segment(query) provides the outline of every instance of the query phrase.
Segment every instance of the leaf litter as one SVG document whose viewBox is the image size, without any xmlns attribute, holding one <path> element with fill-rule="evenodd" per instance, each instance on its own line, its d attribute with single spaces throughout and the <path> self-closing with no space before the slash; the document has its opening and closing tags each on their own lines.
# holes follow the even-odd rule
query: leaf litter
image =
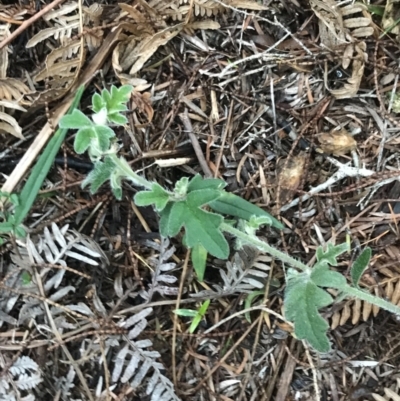
<svg viewBox="0 0 400 401">
<path fill-rule="evenodd" d="M 355 250 L 340 258 L 336 269 L 345 274 L 367 244 L 373 248 L 369 267 L 353 278 L 361 288 L 400 304 L 399 234 L 397 225 L 400 189 L 397 181 L 387 182 L 385 177 L 398 171 L 398 60 L 397 1 L 390 0 L 368 7 L 330 0 L 333 12 L 326 9 L 324 1 L 293 0 L 261 2 L 249 0 L 140 1 L 121 4 L 110 0 L 100 3 L 59 2 L 18 37 L 12 34 L 39 11 L 33 1 L 0 6 L 0 41 L 12 40 L 0 48 L 0 84 L 1 186 L 18 191 L 23 173 L 31 168 L 24 155 L 39 152 L 46 139 L 62 114 L 60 104 L 84 82 L 87 86 L 85 96 L 116 83 L 134 85 L 125 130 L 116 131 L 125 158 L 150 179 L 170 189 L 178 178 L 203 173 L 193 142 L 193 135 L 212 174 L 226 182 L 228 191 L 254 202 L 286 224 L 282 234 L 269 228 L 259 236 L 295 257 L 310 262 L 319 244 L 353 242 Z M 242 312 L 248 295 L 253 305 L 263 304 L 275 313 L 282 314 L 282 293 L 286 280 L 284 267 L 258 253 L 232 251 L 229 263 L 210 257 L 204 283 L 199 283 L 191 270 L 182 278 L 185 251 L 177 241 L 160 239 L 158 223 L 152 210 L 132 206 L 133 189 L 123 187 L 129 197 L 116 202 L 105 185 L 98 196 L 80 187 L 88 160 L 72 152 L 72 137 L 69 133 L 26 223 L 30 241 L 3 247 L 0 296 L 1 350 L 0 399 L 45 399 L 59 394 L 60 399 L 124 399 L 149 397 L 153 400 L 270 399 L 319 400 L 325 396 L 333 401 L 371 394 L 374 399 L 395 400 L 399 389 L 397 320 L 363 301 L 343 300 L 323 310 L 329 323 L 331 352 L 321 356 L 311 355 L 302 343 L 293 339 L 291 327 L 271 314 L 252 310 L 249 321 L 256 324 L 245 338 L 241 336 L 251 325 Z M 193 336 L 187 333 L 190 321 L 172 316 L 174 308 L 195 308 L 208 299 L 212 300 L 206 315 Z M 342 174 L 336 184 L 328 179 L 348 167 L 372 172 L 362 183 L 358 174 Z M 177 117 L 186 110 L 192 125 L 191 137 Z M 92 114 L 83 100 L 81 108 L 88 117 Z M 331 289 L 324 297 L 340 297 Z M 49 0 L 40 4 L 39 9 L 52 4 Z M 305 196 L 311 188 L 319 188 L 310 196 Z M 210 334 L 204 332 L 221 322 Z M 223 359 L 228 348 L 234 351 Z"/>
</svg>

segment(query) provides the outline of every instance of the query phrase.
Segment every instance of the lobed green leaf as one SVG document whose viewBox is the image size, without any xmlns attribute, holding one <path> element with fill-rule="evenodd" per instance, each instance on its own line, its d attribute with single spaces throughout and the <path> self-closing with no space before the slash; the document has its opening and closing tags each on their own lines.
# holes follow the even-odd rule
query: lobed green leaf
<svg viewBox="0 0 400 401">
<path fill-rule="evenodd" d="M 330 348 L 329 340 L 326 333 L 329 326 L 327 322 L 319 313 L 319 309 L 332 303 L 333 299 L 328 293 L 320 288 L 311 280 L 311 275 L 307 272 L 299 273 L 293 269 L 288 269 L 287 286 L 284 301 L 285 313 L 285 317 L 290 321 L 294 323 L 296 337 L 300 339 L 305 340 L 316 350 L 320 352 L 328 352 Z"/>
<path fill-rule="evenodd" d="M 319 286 L 324 287 L 328 287 L 332 288 L 341 289 L 347 284 L 346 278 L 338 272 L 330 270 L 327 264 L 323 262 L 319 262 L 312 268 L 311 275 L 311 279 L 313 283 Z"/>
<path fill-rule="evenodd" d="M 93 169 L 88 175 L 82 183 L 82 188 L 90 184 L 90 190 L 92 194 L 96 193 L 100 186 L 110 179 L 112 174 L 116 167 L 111 158 L 109 157 L 105 157 L 104 162 L 99 161 L 95 163 Z"/>
<path fill-rule="evenodd" d="M 340 244 L 336 246 L 329 242 L 328 241 L 326 251 L 323 250 L 323 247 L 318 247 L 316 253 L 316 257 L 319 262 L 329 264 L 333 266 L 337 266 L 337 257 L 350 249 L 347 243 Z"/>
<path fill-rule="evenodd" d="M 220 197 L 214 201 L 210 202 L 210 207 L 215 211 L 219 213 L 233 216 L 248 221 L 253 216 L 265 216 L 271 219 L 272 226 L 278 229 L 283 229 L 284 225 L 267 212 L 257 206 L 234 194 L 223 191 Z"/>
<path fill-rule="evenodd" d="M 74 144 L 74 149 L 77 154 L 82 154 L 88 149 L 90 145 L 92 140 L 96 137 L 95 132 L 94 132 L 92 127 L 88 127 L 84 128 L 80 128 L 75 137 Z"/>
<path fill-rule="evenodd" d="M 203 281 L 206 267 L 207 257 L 207 250 L 199 243 L 192 248 L 191 253 L 191 257 L 192 263 L 198 279 L 199 281 Z"/>
<path fill-rule="evenodd" d="M 154 205 L 157 211 L 162 211 L 166 206 L 169 200 L 170 194 L 165 190 L 157 183 L 153 183 L 151 191 L 141 191 L 137 193 L 134 197 L 134 201 L 137 206 L 145 206 Z"/>
<path fill-rule="evenodd" d="M 94 112 L 99 113 L 105 107 L 107 111 L 107 117 L 108 121 L 112 122 L 121 126 L 127 122 L 127 118 L 120 113 L 128 110 L 126 104 L 128 101 L 133 88 L 131 85 L 124 85 L 119 88 L 113 85 L 110 91 L 103 89 L 100 95 L 96 93 L 92 98 L 92 104 Z"/>
<path fill-rule="evenodd" d="M 121 200 L 122 198 L 122 178 L 118 170 L 119 169 L 114 169 L 114 170 L 111 174 L 110 179 L 110 183 L 112 191 L 117 200 Z"/>
<path fill-rule="evenodd" d="M 92 106 L 93 110 L 95 113 L 99 113 L 102 109 L 107 107 L 107 105 L 100 94 L 96 93 L 92 96 Z"/>
<path fill-rule="evenodd" d="M 371 248 L 367 247 L 362 252 L 352 265 L 350 273 L 352 280 L 353 285 L 357 287 L 361 278 L 361 277 L 368 266 L 371 258 Z"/>
<path fill-rule="evenodd" d="M 14 231 L 14 224 L 6 221 L 7 222 L 4 222 L 0 223 L 0 233 L 3 234 L 10 233 Z"/>
<path fill-rule="evenodd" d="M 115 135 L 114 131 L 109 127 L 104 125 L 97 125 L 93 127 L 93 128 L 96 138 L 98 142 L 99 148 L 102 152 L 106 152 L 110 147 L 110 139 L 116 136 Z"/>
<path fill-rule="evenodd" d="M 59 123 L 60 128 L 69 129 L 77 129 L 91 127 L 94 125 L 93 123 L 84 113 L 77 109 L 74 109 L 71 114 L 66 115 L 62 117 Z"/>
<path fill-rule="evenodd" d="M 222 189 L 226 186 L 226 182 L 220 179 L 216 179 L 212 178 L 203 179 L 199 174 L 196 174 L 190 181 L 187 188 L 187 191 L 190 192 L 197 190 L 210 189 Z"/>
<path fill-rule="evenodd" d="M 227 258 L 229 254 L 229 246 L 219 227 L 223 220 L 222 216 L 201 209 L 202 206 L 217 198 L 220 195 L 220 191 L 211 189 L 206 190 L 199 190 L 191 192 L 187 195 L 186 200 L 168 203 L 166 207 L 160 212 L 160 231 L 163 236 L 170 237 L 177 235 L 181 228 L 185 227 L 185 240 L 188 247 L 192 248 L 200 243 L 211 255 L 223 259 Z"/>
</svg>

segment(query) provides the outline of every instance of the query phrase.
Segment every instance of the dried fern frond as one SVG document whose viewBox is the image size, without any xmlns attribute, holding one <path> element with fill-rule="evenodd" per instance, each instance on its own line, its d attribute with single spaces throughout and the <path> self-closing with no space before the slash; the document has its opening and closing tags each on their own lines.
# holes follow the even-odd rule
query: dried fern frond
<svg viewBox="0 0 400 401">
<path fill-rule="evenodd" d="M 82 7 L 84 14 L 84 24 L 86 25 L 90 22 L 91 22 L 96 26 L 101 24 L 101 17 L 103 13 L 104 9 L 102 5 L 98 3 L 93 3 L 88 7 L 84 6 Z"/>
<path fill-rule="evenodd" d="M 16 5 L 0 5 L 0 16 L 4 18 L 4 20 L 11 19 L 18 20 L 22 20 L 26 14 L 34 14 L 37 10 L 30 8 L 30 5 L 26 6 Z"/>
<path fill-rule="evenodd" d="M 73 230 L 68 230 L 68 224 L 60 229 L 54 222 L 50 230 L 45 228 L 43 234 L 33 238 L 28 237 L 25 244 L 19 243 L 18 252 L 11 255 L 12 263 L 8 269 L 5 285 L 9 288 L 13 288 L 23 294 L 40 294 L 34 280 L 26 284 L 21 277 L 22 269 L 33 275 L 32 264 L 52 264 L 60 267 L 53 275 L 49 277 L 50 267 L 40 268 L 40 275 L 44 280 L 44 289 L 48 298 L 55 302 L 57 302 L 75 290 L 75 286 L 69 285 L 60 287 L 66 272 L 62 267 L 66 267 L 69 260 L 77 261 L 81 265 L 88 264 L 92 266 L 98 266 L 108 260 L 97 244 L 89 238 Z M 19 311 L 19 324 L 23 323 L 28 319 L 43 315 L 44 311 L 42 302 L 38 298 L 24 297 L 22 306 Z M 9 314 L 20 296 L 3 290 L 0 294 L 0 307 L 4 313 L 0 315 L 0 325 L 5 321 L 19 325 Z M 83 315 L 90 316 L 91 312 L 86 310 Z"/>
<path fill-rule="evenodd" d="M 34 80 L 37 82 L 41 81 L 47 78 L 51 78 L 54 80 L 75 77 L 75 71 L 81 61 L 80 56 L 78 55 L 81 45 L 79 40 L 76 40 L 65 46 L 63 46 L 54 50 L 47 56 L 44 68 L 34 76 Z"/>
<path fill-rule="evenodd" d="M 192 12 L 192 15 L 198 17 L 210 17 L 230 11 L 230 7 L 242 9 L 248 9 L 258 11 L 268 9 L 254 0 L 194 0 L 193 3 L 189 0 L 177 0 L 168 2 L 157 0 L 149 1 L 149 5 L 155 10 L 165 17 L 180 21 L 184 19 L 189 12 Z M 192 11 L 190 8 L 192 3 L 193 4 Z"/>
<path fill-rule="evenodd" d="M 33 95 L 35 105 L 46 103 L 45 102 L 57 100 L 66 94 L 75 82 L 78 76 L 81 67 L 85 59 L 86 53 L 85 48 L 81 49 L 81 44 L 80 40 L 75 40 L 62 47 L 53 50 L 47 57 L 43 68 L 34 77 L 34 82 L 38 82 L 46 80 L 49 88 L 45 91 L 41 92 L 37 95 Z"/>
<path fill-rule="evenodd" d="M 221 277 L 223 281 L 223 285 L 218 284 L 212 286 L 216 291 L 202 291 L 191 296 L 200 297 L 208 297 L 212 295 L 218 294 L 218 296 L 223 296 L 232 295 L 238 293 L 250 293 L 255 290 L 258 290 L 265 287 L 270 267 L 269 262 L 272 260 L 269 256 L 260 254 L 260 252 L 254 248 L 245 245 L 242 250 L 234 254 L 233 260 L 226 263 L 226 271 L 221 268 L 220 271 Z"/>
<path fill-rule="evenodd" d="M 138 72 L 149 59 L 157 50 L 160 46 L 164 46 L 173 38 L 180 33 L 183 28 L 183 24 L 179 24 L 171 27 L 166 28 L 156 33 L 144 35 L 138 38 L 137 36 L 132 36 L 117 46 L 114 50 L 112 59 L 114 68 L 116 73 L 129 70 L 129 74 L 132 75 Z"/>
<path fill-rule="evenodd" d="M 358 299 L 352 299 L 345 302 L 342 307 L 334 312 L 331 318 L 331 328 L 334 329 L 345 324 L 350 320 L 351 320 L 352 325 L 356 325 L 361 321 L 367 321 L 372 316 L 376 317 L 380 310 L 377 306 Z M 389 272 L 391 275 L 387 278 L 380 280 L 380 287 L 384 290 L 385 296 L 389 301 L 396 305 L 400 305 L 400 277 L 394 276 Z M 377 285 L 369 290 L 377 296 L 380 296 Z M 385 271 L 382 269 L 381 273 Z"/>
<path fill-rule="evenodd" d="M 169 239 L 162 238 L 160 246 L 154 242 L 154 247 L 160 252 L 158 258 L 153 257 L 148 260 L 148 263 L 154 268 L 154 272 L 152 274 L 152 281 L 147 291 L 143 291 L 139 294 L 149 303 L 156 292 L 164 296 L 176 295 L 179 292 L 177 287 L 166 286 L 165 284 L 173 284 L 177 282 L 177 277 L 166 273 L 176 269 L 176 264 L 168 261 L 171 258 L 175 251 L 175 247 L 169 248 L 170 244 Z"/>
<path fill-rule="evenodd" d="M 392 388 L 384 388 L 384 396 L 378 395 L 380 394 L 373 393 L 372 396 L 375 401 L 400 401 L 400 397 L 399 393 L 400 387 L 400 380 L 398 377 L 397 379 L 397 383 L 394 387 L 394 389 Z"/>
<path fill-rule="evenodd" d="M 0 79 L 2 79 L 6 78 L 7 74 L 8 62 L 9 58 L 8 57 L 9 50 L 8 46 L 6 46 L 0 50 Z M 0 24 L 0 41 L 2 41 L 9 37 L 11 33 L 10 32 L 9 27 L 10 29 L 10 24 Z"/>
<path fill-rule="evenodd" d="M 20 399 L 23 400 L 35 400 L 35 396 L 31 390 L 38 386 L 38 384 L 42 381 L 41 374 L 38 364 L 29 357 L 27 356 L 22 356 L 17 359 L 8 370 L 9 375 L 3 374 L 0 378 L 0 400 L 3 401 Z M 0 366 L 4 369 L 6 366 Z"/>
<path fill-rule="evenodd" d="M 57 40 L 62 44 L 66 44 L 67 40 L 71 38 L 73 31 L 79 27 L 79 20 L 77 15 L 76 21 L 72 21 L 65 25 L 57 24 L 53 27 L 44 29 L 39 32 L 30 39 L 26 45 L 27 49 L 35 46 L 39 43 L 49 38 L 53 37 Z"/>
<path fill-rule="evenodd" d="M 3 100 L 0 100 L 0 132 L 3 131 L 11 134 L 16 137 L 20 139 L 24 139 L 24 136 L 22 134 L 22 129 L 15 118 L 10 115 L 3 110 L 6 108 L 15 109 L 13 110 L 27 111 L 23 107 L 19 106 L 19 104 L 15 102 Z"/>
<path fill-rule="evenodd" d="M 68 257 L 93 266 L 99 266 L 99 259 L 107 260 L 106 256 L 95 242 L 89 238 L 73 230 L 68 230 L 69 224 L 60 228 L 53 222 L 51 226 L 51 232 L 46 226 L 42 235 L 38 236 L 35 240 L 28 238 L 25 246 L 20 245 L 18 250 L 21 257 L 14 255 L 13 262 L 19 265 L 24 266 L 31 263 L 42 264 L 48 263 L 53 264 L 59 264 L 63 266 L 67 265 L 66 261 Z"/>
<path fill-rule="evenodd" d="M 114 366 L 111 378 L 113 383 L 120 383 L 125 384 L 129 382 L 130 386 L 135 389 L 141 386 L 145 385 L 146 389 L 146 395 L 150 396 L 151 401 L 177 401 L 180 399 L 176 396 L 172 382 L 162 373 L 164 366 L 156 360 L 162 356 L 156 351 L 148 350 L 153 345 L 150 339 L 140 340 L 135 340 L 143 331 L 147 325 L 147 317 L 153 312 L 152 308 L 146 308 L 118 324 L 129 331 L 126 341 L 118 352 L 114 361 Z M 146 378 L 150 371 L 153 371 L 151 376 L 147 381 Z"/>
<path fill-rule="evenodd" d="M 31 38 L 26 45 L 27 49 L 33 47 L 37 44 L 51 37 L 59 41 L 62 45 L 66 44 L 67 40 L 71 38 L 72 32 L 78 29 L 80 22 L 79 23 L 78 2 L 72 2 L 53 10 L 45 15 L 44 19 L 48 21 L 54 21 L 54 26 L 49 28 L 43 29 Z"/>
<path fill-rule="evenodd" d="M 16 79 L 12 78 L 6 78 L 4 79 L 0 79 L 0 100 L 7 100 L 9 101 L 14 100 L 19 101 L 25 95 L 30 92 L 30 89 L 22 82 Z"/>
</svg>

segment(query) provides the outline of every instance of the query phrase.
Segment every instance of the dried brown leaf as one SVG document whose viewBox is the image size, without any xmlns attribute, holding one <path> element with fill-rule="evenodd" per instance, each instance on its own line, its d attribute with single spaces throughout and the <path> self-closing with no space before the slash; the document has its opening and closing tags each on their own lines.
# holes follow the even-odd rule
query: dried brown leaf
<svg viewBox="0 0 400 401">
<path fill-rule="evenodd" d="M 7 74 L 8 62 L 8 56 L 9 50 L 8 46 L 3 47 L 5 48 L 0 49 L 0 79 L 5 78 L 6 78 Z M 10 32 L 9 27 L 10 29 L 10 24 L 1 24 L 0 27 L 0 41 L 2 41 L 9 37 L 11 33 Z"/>
<path fill-rule="evenodd" d="M 29 88 L 22 82 L 16 79 L 12 78 L 5 79 L 0 79 L 0 100 L 4 99 L 9 100 L 21 100 L 24 95 L 30 92 Z"/>
<path fill-rule="evenodd" d="M 103 6 L 96 2 L 92 4 L 88 7 L 84 6 L 82 7 L 84 14 L 84 18 L 83 22 L 85 25 L 89 23 L 90 22 L 94 23 L 94 25 L 98 25 L 101 23 L 100 18 L 102 15 L 104 10 Z"/>
<path fill-rule="evenodd" d="M 340 325 L 340 318 L 341 316 L 340 311 L 335 311 L 331 318 L 331 329 L 334 330 Z"/>
<path fill-rule="evenodd" d="M 306 154 L 299 154 L 298 156 L 294 156 L 288 159 L 283 159 L 279 160 L 277 167 L 278 177 L 277 176 L 278 186 L 280 189 L 280 193 L 279 200 L 281 204 L 288 202 L 294 194 L 299 187 L 304 173 L 306 161 Z"/>
<path fill-rule="evenodd" d="M 393 281 L 391 280 L 389 281 L 388 281 L 385 287 L 385 295 L 390 301 L 392 298 L 392 297 L 394 290 Z"/>
<path fill-rule="evenodd" d="M 268 8 L 269 7 L 265 6 L 254 0 L 229 0 L 231 1 L 227 1 L 227 4 L 237 8 L 250 9 L 248 10 L 258 11 L 267 10 Z"/>
<path fill-rule="evenodd" d="M 346 28 L 353 29 L 363 27 L 367 27 L 370 25 L 371 21 L 369 18 L 361 17 L 356 17 L 358 18 L 353 18 L 345 19 L 344 21 L 344 25 Z"/>
<path fill-rule="evenodd" d="M 356 4 L 351 4 L 346 6 L 340 7 L 340 9 L 342 16 L 346 16 L 354 14 L 360 12 L 366 11 L 368 9 L 367 8 L 364 4 L 360 3 L 354 3 Z"/>
<path fill-rule="evenodd" d="M 369 318 L 371 314 L 372 310 L 372 304 L 368 302 L 364 302 L 363 309 L 363 321 L 367 321 Z"/>
<path fill-rule="evenodd" d="M 348 44 L 350 45 L 346 46 L 342 59 L 342 67 L 346 70 L 349 66 L 352 60 L 352 58 L 354 51 L 354 45 L 352 44 Z"/>
<path fill-rule="evenodd" d="M 353 304 L 352 319 L 352 324 L 355 325 L 360 321 L 361 315 L 362 302 L 360 299 L 356 298 Z"/>
<path fill-rule="evenodd" d="M 344 325 L 351 316 L 352 315 L 350 306 L 348 302 L 344 305 L 344 307 L 342 311 L 339 324 L 342 325 Z"/>
<path fill-rule="evenodd" d="M 15 118 L 11 116 L 4 112 L 0 112 L 0 131 L 3 131 L 8 133 L 20 139 L 24 139 L 24 137 L 22 134 L 22 129 L 19 125 Z"/>
<path fill-rule="evenodd" d="M 185 24 L 179 24 L 163 30 L 153 35 L 147 35 L 140 38 L 132 36 L 117 46 L 113 53 L 113 66 L 116 72 L 116 73 L 125 71 L 130 68 L 129 74 L 133 75 L 141 69 L 146 61 L 156 52 L 159 47 L 166 44 L 181 31 Z"/>
<path fill-rule="evenodd" d="M 351 151 L 356 149 L 357 143 L 353 137 L 344 129 L 339 130 L 341 131 L 333 130 L 328 133 L 325 133 L 318 135 L 318 141 L 320 142 L 320 146 L 324 153 L 331 154 L 336 156 L 340 156 L 345 154 Z"/>
<path fill-rule="evenodd" d="M 187 24 L 185 28 L 187 28 L 195 30 L 201 29 L 205 30 L 209 29 L 213 30 L 218 29 L 220 28 L 220 24 L 216 21 L 210 20 L 207 19 L 207 20 L 198 21 Z"/>
<path fill-rule="evenodd" d="M 398 280 L 397 281 L 395 287 L 392 294 L 391 301 L 392 303 L 397 305 L 399 303 L 400 299 L 400 279 Z"/>
</svg>

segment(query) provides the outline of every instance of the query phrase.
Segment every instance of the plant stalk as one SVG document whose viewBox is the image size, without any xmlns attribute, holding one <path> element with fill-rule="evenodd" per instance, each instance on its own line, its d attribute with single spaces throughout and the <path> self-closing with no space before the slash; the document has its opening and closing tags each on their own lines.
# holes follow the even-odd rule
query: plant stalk
<svg viewBox="0 0 400 401">
<path fill-rule="evenodd" d="M 340 288 L 344 295 L 349 296 L 355 297 L 361 300 L 363 300 L 395 314 L 395 315 L 400 316 L 400 307 L 389 302 L 383 299 L 368 293 L 360 289 L 353 287 L 349 285 L 345 285 L 347 286 Z"/>
<path fill-rule="evenodd" d="M 120 158 L 115 154 L 109 154 L 108 156 L 112 159 L 113 163 L 117 166 L 124 175 L 124 176 L 132 181 L 137 185 L 151 190 L 152 188 L 152 183 L 139 175 L 133 171 L 129 165 L 125 160 Z"/>
<path fill-rule="evenodd" d="M 247 234 L 225 223 L 220 226 L 222 230 L 231 234 L 247 243 L 256 247 L 260 250 L 265 252 L 287 264 L 288 264 L 303 271 L 311 271 L 311 268 L 299 261 L 293 258 L 285 253 L 278 250 L 253 236 Z M 375 305 L 381 308 L 400 316 L 400 307 L 397 306 L 383 299 L 368 293 L 360 289 L 347 285 L 337 289 L 343 292 L 344 295 L 352 297 L 356 297 L 360 299 Z"/>
<path fill-rule="evenodd" d="M 260 240 L 254 236 L 249 235 L 237 229 L 226 223 L 222 223 L 220 227 L 222 230 L 231 234 L 249 244 L 254 246 L 260 250 L 265 252 L 278 259 L 285 263 L 286 263 L 303 271 L 311 271 L 310 267 L 309 267 L 300 261 L 277 249 Z"/>
</svg>

